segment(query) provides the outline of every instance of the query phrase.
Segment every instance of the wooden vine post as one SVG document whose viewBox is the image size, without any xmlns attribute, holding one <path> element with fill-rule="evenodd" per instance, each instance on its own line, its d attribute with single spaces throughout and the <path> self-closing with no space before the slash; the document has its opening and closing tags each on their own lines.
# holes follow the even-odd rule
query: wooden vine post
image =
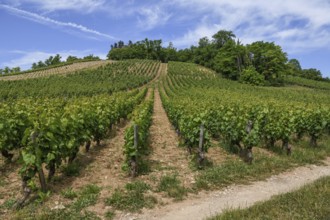
<svg viewBox="0 0 330 220">
<path fill-rule="evenodd" d="M 131 175 L 132 177 L 136 177 L 137 175 L 137 156 L 135 153 L 135 155 L 131 157 Z M 137 150 L 138 146 L 138 125 L 134 125 L 134 146 L 135 152 L 139 151 Z"/>
<path fill-rule="evenodd" d="M 200 167 L 201 167 L 205 158 L 204 141 L 204 125 L 202 124 L 201 123 L 200 130 L 199 144 L 198 151 L 198 163 Z"/>
<path fill-rule="evenodd" d="M 246 153 L 246 161 L 250 164 L 252 164 L 253 156 L 252 151 L 252 147 L 254 146 L 248 146 L 246 150 L 247 150 Z M 247 123 L 246 128 L 247 135 L 248 134 L 250 134 L 252 130 L 253 126 L 253 122 L 249 120 Z"/>
</svg>

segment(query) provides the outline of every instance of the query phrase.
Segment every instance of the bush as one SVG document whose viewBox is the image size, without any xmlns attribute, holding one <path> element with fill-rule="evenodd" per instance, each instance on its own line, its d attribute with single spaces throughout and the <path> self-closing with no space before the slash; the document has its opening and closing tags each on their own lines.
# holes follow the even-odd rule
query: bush
<svg viewBox="0 0 330 220">
<path fill-rule="evenodd" d="M 240 82 L 253 85 L 265 85 L 265 78 L 262 74 L 258 73 L 254 67 L 253 66 L 249 66 L 241 72 L 240 77 Z"/>
</svg>

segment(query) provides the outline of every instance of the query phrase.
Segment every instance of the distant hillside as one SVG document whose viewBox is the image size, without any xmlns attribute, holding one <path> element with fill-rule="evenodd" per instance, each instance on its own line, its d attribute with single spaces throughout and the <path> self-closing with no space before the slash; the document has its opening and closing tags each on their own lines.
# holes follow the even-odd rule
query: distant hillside
<svg viewBox="0 0 330 220">
<path fill-rule="evenodd" d="M 38 70 L 22 74 L 12 75 L 0 77 L 0 80 L 18 80 L 34 78 L 42 77 L 61 74 L 69 74 L 79 70 L 91 68 L 95 68 L 113 62 L 109 60 L 103 60 L 101 61 L 96 61 L 80 62 L 67 65 L 62 65 L 57 67 L 44 69 L 42 70 Z"/>
</svg>

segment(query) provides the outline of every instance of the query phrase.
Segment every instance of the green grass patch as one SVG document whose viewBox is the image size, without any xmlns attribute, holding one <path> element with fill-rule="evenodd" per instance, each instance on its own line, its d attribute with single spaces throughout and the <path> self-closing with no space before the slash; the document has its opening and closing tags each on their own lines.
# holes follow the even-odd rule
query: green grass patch
<svg viewBox="0 0 330 220">
<path fill-rule="evenodd" d="M 107 211 L 105 214 L 105 219 L 109 220 L 113 220 L 115 216 L 115 213 L 112 211 Z"/>
<path fill-rule="evenodd" d="M 92 205 L 95 205 L 98 199 L 101 188 L 96 185 L 92 184 L 86 186 L 80 191 L 79 196 L 75 202 L 73 203 L 72 208 L 76 210 L 82 210 L 82 209 Z"/>
<path fill-rule="evenodd" d="M 115 191 L 111 196 L 111 197 L 106 199 L 105 204 L 111 206 L 116 209 L 120 210 L 124 210 L 131 211 L 135 212 L 145 207 L 150 208 L 154 207 L 154 206 L 157 202 L 156 198 L 154 197 L 145 195 L 146 192 L 151 189 L 149 185 L 145 183 L 140 181 L 136 181 L 136 182 L 126 184 L 124 189 L 115 189 Z"/>
<path fill-rule="evenodd" d="M 1 205 L 0 206 L 0 210 L 3 209 L 12 209 L 16 203 L 16 200 L 12 198 L 11 198 L 7 200 Z"/>
<path fill-rule="evenodd" d="M 220 188 L 229 185 L 233 183 L 246 183 L 253 180 L 262 179 L 266 178 L 274 174 L 278 173 L 287 169 L 292 166 L 287 159 L 279 157 L 273 157 L 271 158 L 264 155 L 259 154 L 255 154 L 255 158 L 252 164 L 250 165 L 240 160 L 229 160 L 219 166 L 213 167 L 206 170 L 196 177 L 196 181 L 195 186 L 198 189 L 205 189 Z"/>
<path fill-rule="evenodd" d="M 187 194 L 187 190 L 182 186 L 180 180 L 176 177 L 178 176 L 174 174 L 172 175 L 161 176 L 160 182 L 157 188 L 158 188 L 158 191 L 162 191 L 167 193 L 166 194 L 170 197 L 174 198 L 176 200 L 182 200 Z"/>
<path fill-rule="evenodd" d="M 65 219 L 76 220 L 98 220 L 102 219 L 98 217 L 94 212 L 86 211 L 86 210 L 79 212 L 74 211 L 71 209 L 67 209 L 62 210 L 50 210 L 46 212 L 44 212 L 40 215 L 39 215 L 34 219 L 41 220 L 61 220 Z"/>
<path fill-rule="evenodd" d="M 55 209 L 53 210 L 48 208 L 44 208 L 40 210 L 40 206 L 36 203 L 32 203 L 15 213 L 15 217 L 12 219 L 26 219 L 49 220 L 57 220 L 68 219 L 78 220 L 82 219 L 87 220 L 101 219 L 93 212 L 84 210 L 84 208 L 95 205 L 98 199 L 101 189 L 101 188 L 94 184 L 90 184 L 85 186 L 78 192 L 73 191 L 71 187 L 61 192 L 62 196 L 69 199 L 76 199 L 72 204 L 67 206 L 63 209 Z"/>
<path fill-rule="evenodd" d="M 309 220 L 313 219 L 324 220 L 330 219 L 330 177 L 326 177 L 318 180 L 312 184 L 310 184 L 297 191 L 275 196 L 268 201 L 259 203 L 247 209 L 241 209 L 227 210 L 222 214 L 210 219 L 211 220 L 229 220 L 236 219 L 255 220 L 259 219 L 268 220 L 279 219 L 302 220 Z"/>
<path fill-rule="evenodd" d="M 62 191 L 61 194 L 61 195 L 65 198 L 72 200 L 78 197 L 78 195 L 71 187 L 67 189 Z"/>
</svg>

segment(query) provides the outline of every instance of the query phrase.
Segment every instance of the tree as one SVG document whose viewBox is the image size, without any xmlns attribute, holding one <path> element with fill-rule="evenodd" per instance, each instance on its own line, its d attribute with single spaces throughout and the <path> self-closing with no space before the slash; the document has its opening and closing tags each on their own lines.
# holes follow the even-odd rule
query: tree
<svg viewBox="0 0 330 220">
<path fill-rule="evenodd" d="M 57 54 L 52 58 L 51 63 L 51 65 L 56 65 L 61 63 L 61 59 L 62 57 L 58 54 Z"/>
<path fill-rule="evenodd" d="M 37 65 L 39 69 L 40 68 L 45 67 L 47 65 L 41 61 L 39 61 Z"/>
<path fill-rule="evenodd" d="M 302 69 L 300 63 L 297 59 L 290 59 L 287 64 L 287 71 L 289 75 L 301 76 L 302 72 Z"/>
<path fill-rule="evenodd" d="M 268 81 L 274 85 L 282 82 L 283 75 L 286 71 L 287 66 L 286 65 L 287 59 L 287 55 L 283 52 L 281 47 L 273 43 L 258 41 L 246 46 L 248 50 L 250 59 L 252 63 L 255 68 L 260 74 L 264 75 L 266 81 Z"/>
<path fill-rule="evenodd" d="M 21 71 L 20 67 L 13 67 L 11 70 L 12 73 L 19 73 Z"/>
<path fill-rule="evenodd" d="M 236 38 L 235 33 L 234 35 L 232 31 L 221 30 L 212 36 L 213 40 L 213 44 L 214 43 L 216 48 L 219 49 L 225 45 L 228 41 L 234 41 L 234 38 Z"/>
<path fill-rule="evenodd" d="M 46 66 L 50 66 L 52 62 L 53 58 L 53 56 L 50 56 L 49 58 L 44 61 L 46 62 L 44 62 Z"/>
<path fill-rule="evenodd" d="M 123 48 L 125 45 L 123 41 L 119 41 L 118 44 L 118 48 Z"/>
<path fill-rule="evenodd" d="M 80 60 L 75 56 L 68 56 L 66 60 L 66 62 L 74 62 L 78 60 Z"/>
<path fill-rule="evenodd" d="M 223 75 L 224 77 L 229 78 L 233 80 L 238 80 L 239 77 L 242 70 L 245 66 L 249 65 L 249 61 L 246 48 L 238 41 L 237 42 L 233 41 L 227 41 L 218 51 L 217 55 L 214 60 L 215 65 L 214 66 L 214 70 L 215 70 Z"/>
<path fill-rule="evenodd" d="M 33 63 L 31 68 L 33 69 L 31 70 L 34 70 L 38 68 L 38 65 L 35 63 Z"/>
<path fill-rule="evenodd" d="M 204 37 L 200 39 L 198 45 L 199 48 L 203 48 L 208 46 L 209 44 L 210 46 L 210 39 L 209 41 L 208 37 Z"/>
<path fill-rule="evenodd" d="M 90 61 L 98 60 L 102 60 L 97 56 L 93 56 L 95 55 L 91 54 L 82 58 L 84 59 L 82 60 L 92 60 Z"/>
<path fill-rule="evenodd" d="M 170 42 L 168 46 L 168 47 L 163 49 L 164 53 L 164 56 L 162 60 L 161 61 L 163 62 L 174 61 L 178 60 L 176 48 L 175 49 L 172 42 Z"/>
<path fill-rule="evenodd" d="M 302 70 L 302 74 L 301 76 L 308 79 L 318 80 L 322 80 L 322 75 L 320 71 L 321 70 L 318 70 L 314 68 L 309 68 L 311 69 L 304 69 Z"/>
<path fill-rule="evenodd" d="M 4 74 L 9 74 L 11 71 L 11 69 L 7 66 L 6 66 L 3 71 Z"/>
</svg>

